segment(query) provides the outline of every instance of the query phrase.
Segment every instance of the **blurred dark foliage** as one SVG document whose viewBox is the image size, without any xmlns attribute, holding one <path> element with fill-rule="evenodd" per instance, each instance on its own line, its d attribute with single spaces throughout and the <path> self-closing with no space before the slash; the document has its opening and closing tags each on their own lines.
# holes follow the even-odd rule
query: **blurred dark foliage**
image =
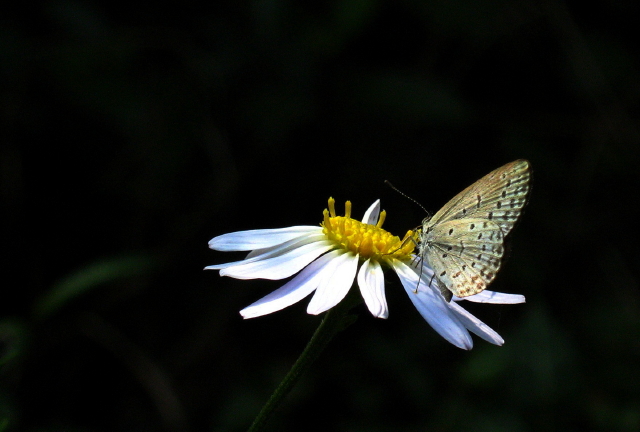
<svg viewBox="0 0 640 432">
<path fill-rule="evenodd" d="M 529 158 L 535 171 L 532 200 L 514 237 L 512 257 L 492 289 L 527 295 L 526 305 L 469 305 L 469 309 L 504 336 L 507 344 L 497 348 L 478 339 L 471 353 L 454 348 L 437 335 L 414 310 L 393 273 L 387 273 L 389 320 L 375 320 L 361 307 L 358 321 L 331 344 L 272 420 L 270 430 L 389 431 L 640 431 L 640 294 L 634 269 L 639 269 L 636 201 L 640 183 L 638 2 L 600 2 L 437 0 L 300 2 L 281 0 L 125 4 L 85 0 L 51 0 L 2 5 L 0 17 L 0 164 L 2 275 L 0 310 L 0 431 L 243 431 L 305 345 L 321 318 L 305 314 L 306 301 L 271 316 L 243 321 L 237 312 L 283 282 L 231 280 L 202 270 L 205 265 L 233 260 L 240 256 L 207 250 L 208 239 L 235 230 L 319 224 L 328 196 L 352 201 L 357 217 L 378 197 L 389 214 L 385 227 L 399 236 L 422 221 L 423 211 L 382 184 L 385 178 L 433 211 L 488 171 L 517 158 Z"/>
</svg>

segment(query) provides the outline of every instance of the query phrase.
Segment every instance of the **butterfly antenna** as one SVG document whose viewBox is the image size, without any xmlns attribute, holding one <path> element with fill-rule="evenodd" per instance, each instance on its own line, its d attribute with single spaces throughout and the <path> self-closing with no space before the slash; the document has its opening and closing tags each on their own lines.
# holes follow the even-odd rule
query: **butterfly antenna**
<svg viewBox="0 0 640 432">
<path fill-rule="evenodd" d="M 429 213 L 425 207 L 416 200 L 404 193 L 394 186 L 387 180 L 384 181 L 385 185 L 386 184 L 395 191 L 397 192 L 420 207 L 425 213 L 429 214 Z"/>
</svg>

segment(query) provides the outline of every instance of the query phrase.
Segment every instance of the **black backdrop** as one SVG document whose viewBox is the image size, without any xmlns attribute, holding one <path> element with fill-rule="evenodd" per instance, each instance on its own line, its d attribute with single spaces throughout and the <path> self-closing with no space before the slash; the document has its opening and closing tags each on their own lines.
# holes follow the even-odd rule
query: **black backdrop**
<svg viewBox="0 0 640 432">
<path fill-rule="evenodd" d="M 0 309 L 0 430 L 57 431 L 243 431 L 307 342 L 321 318 L 305 314 L 307 300 L 276 314 L 243 322 L 237 311 L 283 284 L 269 281 L 238 281 L 202 271 L 203 266 L 238 259 L 238 255 L 207 250 L 209 238 L 236 230 L 318 224 L 328 197 L 352 201 L 357 217 L 378 197 L 389 214 L 384 227 L 399 235 L 420 223 L 424 212 L 382 184 L 386 178 L 432 211 L 479 177 L 513 159 L 529 158 L 535 171 L 532 200 L 514 237 L 512 257 L 492 289 L 527 295 L 526 305 L 469 305 L 470 310 L 502 334 L 507 344 L 498 348 L 476 338 L 472 352 L 461 351 L 440 338 L 413 309 L 394 273 L 386 273 L 390 319 L 377 321 L 361 308 L 358 321 L 334 341 L 272 419 L 271 430 L 385 431 L 528 431 L 573 430 L 632 431 L 640 429 L 640 299 L 637 274 L 638 114 L 639 75 L 637 33 L 638 6 L 635 2 L 417 1 L 332 1 L 313 5 L 285 0 L 128 5 L 100 1 L 54 0 L 4 7 L 0 17 L 0 119 L 2 274 Z"/>
</svg>

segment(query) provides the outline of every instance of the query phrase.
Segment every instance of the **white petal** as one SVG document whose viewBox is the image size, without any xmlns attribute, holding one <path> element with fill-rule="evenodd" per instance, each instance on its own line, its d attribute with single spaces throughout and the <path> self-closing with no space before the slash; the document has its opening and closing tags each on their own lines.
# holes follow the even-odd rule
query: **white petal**
<svg viewBox="0 0 640 432">
<path fill-rule="evenodd" d="M 362 297 L 371 313 L 377 318 L 388 318 L 388 309 L 385 294 L 385 288 L 383 271 L 380 265 L 377 261 L 372 261 L 368 259 L 362 265 L 358 273 L 358 283 Z"/>
<path fill-rule="evenodd" d="M 337 304 L 345 297 L 353 283 L 356 274 L 359 256 L 351 253 L 344 253 L 331 262 L 335 266 L 332 270 L 327 265 L 327 270 L 307 308 L 307 313 L 315 315 L 324 312 Z"/>
<path fill-rule="evenodd" d="M 362 222 L 366 224 L 375 225 L 377 224 L 380 212 L 380 200 L 378 199 L 371 205 L 365 213 Z"/>
<path fill-rule="evenodd" d="M 435 287 L 422 286 L 422 280 L 420 289 L 415 293 L 415 289 L 418 284 L 418 275 L 407 265 L 397 260 L 391 260 L 392 264 L 398 275 L 406 291 L 414 305 L 429 324 L 443 337 L 451 343 L 460 348 L 469 350 L 473 347 L 473 343 L 468 331 L 453 311 L 449 308 L 447 303 Z"/>
<path fill-rule="evenodd" d="M 335 247 L 334 243 L 327 241 L 323 241 L 304 245 L 291 250 L 283 254 L 270 258 L 226 268 L 220 271 L 220 276 L 227 276 L 239 279 L 260 279 L 279 280 L 290 276 L 296 273 L 313 261 L 319 256 L 329 250 Z"/>
<path fill-rule="evenodd" d="M 308 234 L 301 237 L 295 238 L 284 243 L 274 246 L 268 248 L 260 249 L 253 251 L 244 260 L 208 266 L 204 270 L 219 270 L 240 265 L 242 265 L 283 255 L 304 245 L 316 242 L 317 243 L 326 243 L 326 237 L 321 233 L 319 234 Z"/>
<path fill-rule="evenodd" d="M 277 255 L 279 250 L 283 252 L 305 244 L 311 243 L 313 242 L 327 240 L 327 236 L 320 230 L 318 231 L 303 235 L 283 243 L 265 248 L 256 249 L 249 252 L 245 258 L 245 260 L 251 259 L 263 255 L 260 259 Z"/>
<path fill-rule="evenodd" d="M 267 229 L 240 231 L 221 235 L 216 237 L 209 241 L 209 248 L 222 251 L 238 251 L 251 250 L 269 247 L 280 244 L 298 237 L 313 233 L 322 232 L 322 228 L 317 226 L 295 226 L 293 227 L 274 229 Z"/>
<path fill-rule="evenodd" d="M 285 308 L 301 300 L 315 290 L 323 277 L 323 271 L 329 262 L 343 251 L 333 251 L 324 255 L 306 267 L 297 275 L 283 286 L 257 301 L 240 311 L 240 314 L 246 319 L 265 315 Z"/>
<path fill-rule="evenodd" d="M 457 304 L 453 302 L 448 304 L 451 309 L 457 313 L 459 319 L 460 319 L 467 329 L 483 339 L 489 342 L 500 346 L 504 344 L 504 341 L 500 335 L 484 323 Z"/>
<path fill-rule="evenodd" d="M 453 299 L 455 301 L 465 300 L 473 302 L 482 303 L 507 304 L 514 304 L 525 303 L 525 296 L 517 294 L 509 294 L 490 291 L 485 290 L 477 294 L 467 297 L 462 298 L 454 296 Z"/>
</svg>

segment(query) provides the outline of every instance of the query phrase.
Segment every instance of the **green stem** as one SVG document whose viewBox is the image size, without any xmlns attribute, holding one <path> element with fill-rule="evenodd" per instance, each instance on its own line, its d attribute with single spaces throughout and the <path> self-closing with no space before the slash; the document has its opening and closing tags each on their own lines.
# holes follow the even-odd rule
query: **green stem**
<svg viewBox="0 0 640 432">
<path fill-rule="evenodd" d="M 349 309 L 363 301 L 356 289 L 350 291 L 346 298 L 333 308 L 328 311 L 303 351 L 292 367 L 261 410 L 247 432 L 257 432 L 263 430 L 270 416 L 292 389 L 302 374 L 306 372 L 336 334 L 355 322 L 355 316 L 348 315 Z"/>
</svg>

